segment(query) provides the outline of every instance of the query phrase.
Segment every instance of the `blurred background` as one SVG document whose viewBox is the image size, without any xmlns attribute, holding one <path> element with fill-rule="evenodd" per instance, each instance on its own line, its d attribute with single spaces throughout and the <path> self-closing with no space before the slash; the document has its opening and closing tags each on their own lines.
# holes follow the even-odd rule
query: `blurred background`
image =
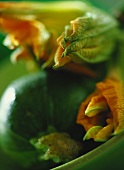
<svg viewBox="0 0 124 170">
<path fill-rule="evenodd" d="M 14 79 L 25 73 L 25 65 L 24 67 L 23 63 L 20 63 L 13 65 L 10 63 L 9 57 L 11 53 L 11 51 L 7 49 L 7 48 L 2 45 L 2 42 L 5 36 L 3 33 L 0 33 L 0 96 L 11 80 L 13 76 Z M 95 6 L 96 6 L 107 11 L 113 15 L 117 15 L 118 11 L 121 9 L 123 9 L 124 0 L 103 0 L 105 1 L 97 0 L 84 0 L 82 1 L 89 2 Z M 18 71 L 13 73 L 12 69 L 13 70 L 17 69 L 15 68 L 18 68 Z M 47 2 L 44 0 L 36 0 L 38 1 Z M 18 2 L 21 1 L 23 0 L 18 0 Z M 8 2 L 12 2 L 9 0 L 8 0 Z M 5 0 L 3 1 L 6 2 Z M 52 0 L 48 0 L 50 1 Z M 74 0 L 70 0 L 72 1 Z M 5 64 L 6 62 L 6 66 Z"/>
<path fill-rule="evenodd" d="M 0 33 L 0 96 L 1 96 L 3 92 L 8 85 L 12 80 L 17 78 L 24 74 L 28 73 L 27 72 L 24 64 L 20 62 L 20 63 L 13 65 L 11 64 L 9 56 L 10 56 L 11 52 L 11 51 L 7 49 L 7 48 L 2 45 L 2 42 L 5 36 L 3 33 Z M 123 10 L 124 4 L 124 0 L 103 0 L 105 1 L 97 0 L 88 0 L 84 2 L 89 2 L 93 4 L 94 6 L 98 7 L 107 11 L 113 15 L 117 16 L 118 11 Z M 1 150 L 0 151 L 0 169 L 3 170 L 10 170 L 17 169 L 18 165 L 9 158 L 4 154 L 3 154 Z M 19 71 L 14 71 L 17 69 Z M 40 1 L 42 0 L 38 0 L 36 1 Z M 36 2 L 35 0 L 34 4 Z M 22 0 L 17 0 L 20 1 Z M 11 0 L 7 0 L 9 1 Z M 43 0 L 42 1 L 43 3 Z M 45 3 L 45 0 L 44 1 Z"/>
</svg>

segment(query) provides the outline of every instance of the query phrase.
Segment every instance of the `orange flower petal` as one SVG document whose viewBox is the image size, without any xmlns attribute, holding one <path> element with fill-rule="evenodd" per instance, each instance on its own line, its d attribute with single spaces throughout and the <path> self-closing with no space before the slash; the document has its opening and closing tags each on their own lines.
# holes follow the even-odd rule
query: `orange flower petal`
<svg viewBox="0 0 124 170">
<path fill-rule="evenodd" d="M 114 125 L 114 134 L 116 134 L 123 130 L 124 130 L 124 85 L 121 81 L 113 79 L 108 79 L 104 82 L 102 82 L 97 84 L 97 88 L 101 91 L 103 95 L 106 99 L 112 114 L 114 122 L 113 121 Z"/>
<path fill-rule="evenodd" d="M 53 34 L 46 30 L 45 26 L 40 22 L 36 20 L 30 20 L 22 18 L 12 18 L 8 16 L 9 17 L 1 17 L 0 20 L 0 26 L 6 34 L 8 34 L 7 38 L 5 39 L 4 43 L 8 48 L 13 49 L 19 46 L 29 47 L 33 49 L 32 50 L 34 54 L 38 59 L 40 58 L 44 58 L 44 55 L 48 59 L 55 50 L 57 46 L 56 39 L 55 39 Z M 49 43 L 49 48 L 48 46 Z"/>
<path fill-rule="evenodd" d="M 83 126 L 85 126 L 84 127 L 86 131 L 86 135 L 84 139 L 94 138 L 95 141 L 105 141 L 109 139 L 112 135 L 115 135 L 119 133 L 124 130 L 124 86 L 122 82 L 118 79 L 112 78 L 110 77 L 104 81 L 96 84 L 97 90 L 86 99 L 81 105 L 77 118 L 77 123 Z M 98 126 L 103 127 L 99 130 L 94 128 Z"/>
<path fill-rule="evenodd" d="M 100 126 L 105 124 L 105 120 L 106 114 L 102 113 L 103 114 L 99 114 L 95 116 L 91 117 L 89 117 L 85 115 L 85 111 L 89 103 L 94 95 L 97 95 L 97 92 L 95 92 L 92 94 L 83 102 L 82 103 L 79 109 L 79 112 L 77 118 L 77 123 L 83 126 L 85 129 L 87 131 L 94 126 Z"/>
<path fill-rule="evenodd" d="M 12 54 L 11 57 L 11 61 L 14 63 L 18 61 L 19 60 L 23 60 L 21 59 L 26 60 L 32 59 L 31 55 L 27 49 L 22 47 L 19 47 L 21 48 L 17 48 Z"/>
<path fill-rule="evenodd" d="M 63 66 L 68 63 L 71 62 L 70 58 L 67 56 L 66 56 L 63 58 L 61 57 L 64 50 L 63 49 L 61 46 L 59 46 L 56 52 L 54 59 L 55 63 L 54 68 L 57 68 Z"/>
<path fill-rule="evenodd" d="M 111 137 L 112 134 L 114 129 L 113 124 L 110 124 L 104 127 L 99 131 L 98 132 L 95 136 L 94 134 L 94 140 L 99 142 L 103 142 L 107 140 Z"/>
<path fill-rule="evenodd" d="M 88 120 L 90 120 L 86 118 L 89 118 L 85 115 L 85 111 L 87 107 L 93 96 L 97 94 L 97 92 L 92 93 L 90 96 L 87 97 L 85 101 L 81 103 L 77 117 L 77 123 L 83 125 L 85 129 L 86 130 L 90 129 L 88 128 L 91 127 Z"/>
<path fill-rule="evenodd" d="M 87 107 L 85 111 L 85 115 L 89 117 L 95 116 L 101 112 L 104 112 L 109 110 L 109 108 L 105 98 L 101 95 L 96 95 L 98 96 L 93 96 Z"/>
</svg>

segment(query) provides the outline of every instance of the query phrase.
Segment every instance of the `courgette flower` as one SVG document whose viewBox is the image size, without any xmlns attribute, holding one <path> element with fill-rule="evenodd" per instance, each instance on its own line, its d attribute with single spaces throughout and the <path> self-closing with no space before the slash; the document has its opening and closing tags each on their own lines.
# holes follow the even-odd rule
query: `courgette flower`
<svg viewBox="0 0 124 170">
<path fill-rule="evenodd" d="M 77 123 L 84 126 L 86 133 L 84 137 L 84 141 L 85 140 L 92 138 L 96 141 L 104 141 L 108 140 L 112 135 L 120 134 L 119 133 L 124 130 L 124 85 L 122 81 L 114 77 L 108 77 L 107 79 L 103 81 L 96 84 L 96 89 L 94 93 L 93 93 L 81 104 L 77 118 Z"/>
<path fill-rule="evenodd" d="M 72 2 L 66 1 L 68 2 L 35 3 L 31 2 L 9 3 L 0 2 L 0 27 L 3 32 L 8 35 L 4 41 L 4 45 L 12 49 L 18 48 L 12 54 L 12 61 L 16 61 L 22 59 L 28 60 L 33 58 L 36 63 L 43 68 L 50 66 L 54 66 L 54 69 L 60 67 L 64 67 L 64 69 L 70 70 L 74 72 L 84 73 L 94 77 L 95 75 L 94 71 L 87 67 L 85 63 L 95 63 L 103 61 L 108 60 L 115 44 L 116 35 L 118 24 L 115 19 L 104 12 L 102 12 L 94 7 L 82 2 Z"/>
<path fill-rule="evenodd" d="M 54 50 L 56 42 L 54 39 L 54 38 L 53 34 L 46 30 L 45 26 L 40 22 L 36 20 L 32 20 L 32 18 L 23 19 L 11 17 L 10 18 L 5 16 L 2 16 L 0 20 L 1 29 L 5 31 L 4 32 L 8 34 L 3 42 L 5 46 L 6 46 L 10 49 L 16 49 L 12 54 L 11 58 L 13 62 L 17 61 L 20 59 L 28 60 L 33 58 L 34 59 L 38 61 L 36 62 L 41 62 L 40 60 L 46 61 L 47 60 L 50 58 Z"/>
</svg>

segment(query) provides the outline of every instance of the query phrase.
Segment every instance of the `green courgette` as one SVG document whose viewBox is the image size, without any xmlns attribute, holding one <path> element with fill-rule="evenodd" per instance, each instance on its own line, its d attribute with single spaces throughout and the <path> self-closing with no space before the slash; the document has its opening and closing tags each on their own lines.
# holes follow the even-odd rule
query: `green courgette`
<svg viewBox="0 0 124 170">
<path fill-rule="evenodd" d="M 83 128 L 76 124 L 76 116 L 78 112 L 78 109 L 81 103 L 86 97 L 95 87 L 95 82 L 90 79 L 86 78 L 82 78 L 81 76 L 69 73 L 62 71 L 54 71 L 50 70 L 48 71 L 44 71 L 25 76 L 16 80 L 10 84 L 4 93 L 1 99 L 0 112 L 0 140 L 1 148 L 9 155 L 20 163 L 24 168 L 33 169 L 48 169 L 58 165 L 51 160 L 39 160 L 39 150 L 31 143 L 32 139 L 37 138 L 41 136 L 46 135 L 51 131 L 53 131 L 48 129 L 56 129 L 57 132 L 63 133 L 68 133 L 73 139 L 78 141 L 82 141 L 82 132 Z"/>
</svg>

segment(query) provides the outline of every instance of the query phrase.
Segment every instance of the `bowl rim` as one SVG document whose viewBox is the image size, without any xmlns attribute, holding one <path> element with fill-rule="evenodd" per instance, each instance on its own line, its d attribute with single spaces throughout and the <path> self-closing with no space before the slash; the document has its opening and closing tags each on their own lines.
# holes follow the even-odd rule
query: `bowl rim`
<svg viewBox="0 0 124 170">
<path fill-rule="evenodd" d="M 117 148 L 123 143 L 124 145 L 124 132 L 122 132 L 116 136 L 114 136 L 110 139 L 96 148 L 89 152 L 69 162 L 64 164 L 51 169 L 52 170 L 73 170 L 71 169 L 75 170 L 79 170 L 77 169 L 83 170 L 87 169 L 87 168 L 97 161 L 97 163 L 100 159 L 104 159 L 102 158 L 107 155 L 113 151 L 113 149 Z"/>
</svg>

